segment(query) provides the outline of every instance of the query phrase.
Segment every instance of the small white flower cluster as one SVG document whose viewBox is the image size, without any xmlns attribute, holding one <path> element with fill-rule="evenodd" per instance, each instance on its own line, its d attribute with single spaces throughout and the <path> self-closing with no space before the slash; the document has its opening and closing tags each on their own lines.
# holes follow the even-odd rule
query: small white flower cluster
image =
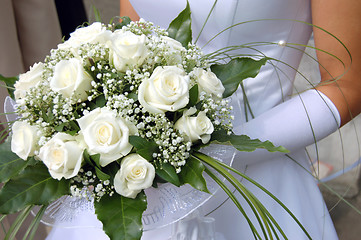
<svg viewBox="0 0 361 240">
<path fill-rule="evenodd" d="M 145 20 L 141 18 L 139 21 L 133 21 L 131 22 L 127 25 L 122 27 L 122 30 L 127 31 L 129 31 L 135 34 L 140 35 L 144 34 L 145 35 L 152 35 L 165 36 L 168 34 L 166 30 L 160 27 L 153 24 L 152 22 L 146 21 Z"/>
<path fill-rule="evenodd" d="M 148 139 L 152 139 L 158 146 L 158 153 L 153 153 L 153 157 L 157 167 L 161 168 L 163 163 L 170 163 L 175 168 L 178 173 L 181 171 L 181 167 L 185 164 L 187 159 L 188 159 L 191 148 L 191 142 L 185 140 L 181 133 L 174 128 L 174 124 L 164 115 L 149 114 L 148 116 L 144 114 L 141 118 L 143 120 L 141 124 L 138 124 L 139 130 L 140 135 Z"/>
<path fill-rule="evenodd" d="M 207 98 L 205 97 L 206 93 L 205 92 L 201 92 L 200 94 L 200 98 L 203 104 L 201 109 L 209 115 L 214 116 L 211 120 L 215 128 L 215 129 L 219 130 L 222 129 L 227 130 L 228 134 L 231 134 L 232 132 L 233 127 L 232 120 L 234 120 L 234 116 L 232 114 L 233 107 L 229 105 L 229 100 L 227 99 L 219 99 Z"/>
<path fill-rule="evenodd" d="M 77 197 L 82 197 L 92 199 L 96 201 L 100 200 L 102 196 L 107 195 L 111 196 L 115 193 L 114 191 L 114 187 L 109 180 L 103 180 L 105 181 L 100 180 L 94 172 L 90 170 L 86 171 L 82 168 L 79 171 L 78 175 L 70 180 L 71 185 L 70 189 L 72 196 Z M 90 190 L 85 192 L 84 189 Z"/>
<path fill-rule="evenodd" d="M 105 194 L 111 195 L 115 192 L 126 197 L 134 198 L 141 190 L 151 186 L 155 176 L 155 169 L 160 168 L 165 164 L 170 164 L 179 173 L 191 154 L 192 146 L 207 144 L 214 130 L 221 129 L 231 130 L 231 109 L 222 97 L 224 90 L 222 83 L 210 69 L 199 48 L 193 44 L 184 47 L 180 42 L 169 37 L 166 31 L 143 19 L 116 30 L 100 23 L 77 29 L 68 40 L 61 44 L 41 63 L 36 64 L 26 73 L 20 76 L 19 80 L 15 85 L 15 97 L 18 105 L 17 112 L 22 117 L 13 128 L 12 150 L 25 160 L 33 155 L 47 166 L 52 177 L 58 179 L 71 179 L 72 184 L 71 191 L 74 196 L 82 196 L 84 187 L 92 190 L 94 199 L 99 199 Z M 156 150 L 149 154 L 154 158 L 147 160 L 135 153 L 136 149 L 130 143 L 130 136 L 138 136 L 157 146 Z M 109 166 L 117 168 L 117 174 L 106 172 L 111 180 L 101 181 L 97 174 Z M 25 135 L 32 140 L 28 143 L 23 141 Z M 91 160 L 85 160 L 85 150 L 90 156 Z M 95 161 L 94 165 L 89 163 Z M 197 87 L 198 91 L 193 91 Z"/>
</svg>

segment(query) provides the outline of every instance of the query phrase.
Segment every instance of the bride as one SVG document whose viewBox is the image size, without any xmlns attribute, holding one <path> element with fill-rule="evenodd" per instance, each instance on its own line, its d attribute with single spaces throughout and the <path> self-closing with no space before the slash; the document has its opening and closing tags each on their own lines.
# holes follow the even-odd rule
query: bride
<svg viewBox="0 0 361 240">
<path fill-rule="evenodd" d="M 361 2 L 354 0 L 345 0 L 341 4 L 336 0 L 218 0 L 216 4 L 210 0 L 189 0 L 192 16 L 192 23 L 194 40 L 200 33 L 197 44 L 207 53 L 229 46 L 258 42 L 243 49 L 237 50 L 239 54 L 256 54 L 260 52 L 279 61 L 270 63 L 263 67 L 255 79 L 247 79 L 244 83 L 244 93 L 240 88 L 231 101 L 235 112 L 234 130 L 236 134 L 246 134 L 253 138 L 272 141 L 276 145 L 282 145 L 292 152 L 286 156 L 278 153 L 271 153 L 261 150 L 251 153 L 237 152 L 233 166 L 255 180 L 281 200 L 299 220 L 313 239 L 337 240 L 337 235 L 330 217 L 314 178 L 310 173 L 310 163 L 303 148 L 330 134 L 361 112 L 361 81 L 360 77 L 361 51 L 359 41 L 361 34 L 359 26 Z M 216 232 L 224 239 L 253 239 L 254 237 L 245 219 L 231 201 L 219 193 L 202 206 L 202 212 L 215 219 Z M 165 28 L 186 5 L 187 0 L 120 0 L 120 16 L 129 16 L 135 21 L 141 17 Z M 349 67 L 346 75 L 343 65 L 329 54 L 319 51 L 318 58 L 321 68 L 321 83 L 314 88 L 292 97 L 294 79 L 304 48 L 298 46 L 307 44 L 313 29 L 316 47 L 336 56 Z M 293 219 L 270 197 L 251 184 L 243 182 L 263 203 L 290 239 L 307 239 L 306 235 Z M 142 239 L 146 240 L 151 239 L 164 240 L 172 238 L 171 226 L 144 232 Z M 48 239 L 62 239 L 73 234 L 75 230 L 54 228 Z M 311 28 L 311 18 L 313 24 L 323 28 L 339 38 L 351 53 L 353 63 L 351 67 L 348 54 L 344 47 L 333 37 L 316 27 Z M 246 21 L 250 22 L 233 27 L 213 39 L 215 35 L 234 24 Z M 86 239 L 100 239 L 85 229 L 81 237 L 88 232 Z M 329 80 L 344 74 L 337 82 Z M 243 207 L 247 205 L 239 195 L 239 200 Z M 250 217 L 252 210 L 246 209 Z M 104 239 L 108 238 L 103 234 Z"/>
</svg>

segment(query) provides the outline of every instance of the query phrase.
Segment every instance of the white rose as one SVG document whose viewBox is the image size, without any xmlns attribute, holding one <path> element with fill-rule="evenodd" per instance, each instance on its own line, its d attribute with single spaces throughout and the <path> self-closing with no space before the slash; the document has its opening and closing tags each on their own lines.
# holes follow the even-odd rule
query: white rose
<svg viewBox="0 0 361 240">
<path fill-rule="evenodd" d="M 144 189 L 151 187 L 155 176 L 155 169 L 153 165 L 139 155 L 137 154 L 130 154 L 122 159 L 120 170 L 116 174 L 114 180 L 114 187 L 116 192 L 121 195 L 125 197 L 132 198 L 134 199 L 137 195 L 140 192 Z"/>
<path fill-rule="evenodd" d="M 179 41 L 178 41 L 166 36 L 162 36 L 161 38 L 164 43 L 166 44 L 166 48 L 168 49 L 168 53 L 169 55 L 167 61 L 169 65 L 175 65 L 180 64 L 182 63 L 182 59 L 181 52 L 186 50 Z"/>
<path fill-rule="evenodd" d="M 154 71 L 152 75 L 148 79 L 144 79 L 140 85 L 138 91 L 138 95 L 139 101 L 144 108 L 148 111 L 152 113 L 163 113 L 167 111 L 173 112 L 178 110 L 184 107 L 188 104 L 189 100 L 189 78 L 186 74 L 185 71 L 175 66 L 167 66 L 163 67 L 157 67 Z"/>
<path fill-rule="evenodd" d="M 196 78 L 199 88 L 200 91 L 203 91 L 214 96 L 218 98 L 222 98 L 222 95 L 225 90 L 224 86 L 220 80 L 214 73 L 209 70 L 207 71 L 201 68 L 195 68 L 192 72 Z"/>
<path fill-rule="evenodd" d="M 116 115 L 116 113 L 106 108 L 98 108 L 83 116 L 77 120 L 84 138 L 84 140 L 87 145 L 87 149 L 90 154 L 100 154 L 100 165 L 104 167 L 110 163 L 117 160 L 131 152 L 132 146 L 129 142 L 129 135 L 135 135 L 137 131 L 135 126 L 127 122 Z"/>
<path fill-rule="evenodd" d="M 176 40 L 172 38 L 166 36 L 162 36 L 161 39 L 167 44 L 168 48 L 172 50 L 173 51 L 182 51 L 186 50 L 179 41 Z"/>
<path fill-rule="evenodd" d="M 19 79 L 14 85 L 15 88 L 14 95 L 17 102 L 22 98 L 24 98 L 26 94 L 30 89 L 30 88 L 34 87 L 42 80 L 42 76 L 44 69 L 44 64 L 40 62 L 41 63 L 35 63 L 31 68 L 30 66 L 30 70 L 25 73 L 19 75 Z"/>
<path fill-rule="evenodd" d="M 187 114 L 193 114 L 192 108 L 191 111 L 185 113 L 175 124 L 174 128 L 178 130 L 183 134 L 184 134 L 186 138 L 192 142 L 194 142 L 198 140 L 201 140 L 203 144 L 205 144 L 209 142 L 212 133 L 213 133 L 214 129 L 213 125 L 209 118 L 207 117 L 205 112 L 203 111 L 199 112 L 197 116 L 195 117 L 191 117 Z"/>
<path fill-rule="evenodd" d="M 16 121 L 12 126 L 11 150 L 11 151 L 15 153 L 21 158 L 25 160 L 29 157 L 34 156 L 34 153 L 37 149 L 37 132 L 38 128 L 24 121 Z"/>
<path fill-rule="evenodd" d="M 78 141 L 77 137 L 64 133 L 60 132 L 53 136 L 45 145 L 40 148 L 39 157 L 48 168 L 50 175 L 55 179 L 59 180 L 64 177 L 65 179 L 69 179 L 77 175 L 81 167 L 83 159 L 83 155 L 84 147 L 81 143 L 81 141 Z"/>
<path fill-rule="evenodd" d="M 87 73 L 83 67 L 82 63 L 79 59 L 73 58 L 68 60 L 62 60 L 56 64 L 54 71 L 54 75 L 50 81 L 50 85 L 51 89 L 62 94 L 63 96 L 68 98 L 74 96 L 79 99 L 86 100 L 88 96 L 87 91 L 91 90 L 91 85 L 92 77 Z"/>
<path fill-rule="evenodd" d="M 148 53 L 148 50 L 146 44 L 146 36 L 144 35 L 139 36 L 135 34 L 128 31 L 125 32 L 121 30 L 113 32 L 111 39 L 109 43 L 110 53 L 110 57 L 111 61 L 114 65 L 117 70 L 125 72 L 130 66 L 135 67 L 140 66 L 144 61 Z"/>
<path fill-rule="evenodd" d="M 66 41 L 63 43 L 58 45 L 59 50 L 60 49 L 67 49 L 71 48 L 75 49 L 79 48 L 82 44 L 91 43 L 100 43 L 104 44 L 109 40 L 111 33 L 111 31 L 106 29 L 105 25 L 104 27 L 100 22 L 94 22 L 94 23 L 88 26 L 79 28 L 74 31 L 74 32 L 70 34 L 70 38 Z"/>
</svg>

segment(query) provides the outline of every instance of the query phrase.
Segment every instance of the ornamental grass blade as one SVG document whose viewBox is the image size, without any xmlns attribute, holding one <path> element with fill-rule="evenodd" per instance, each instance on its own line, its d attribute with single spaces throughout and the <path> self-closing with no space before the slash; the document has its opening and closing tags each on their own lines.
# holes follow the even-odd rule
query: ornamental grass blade
<svg viewBox="0 0 361 240">
<path fill-rule="evenodd" d="M 117 194 L 110 196 L 106 195 L 101 198 L 99 202 L 95 201 L 95 211 L 99 220 L 103 223 L 103 229 L 108 236 L 113 240 L 138 240 L 141 238 L 143 229 L 141 220 L 143 212 L 146 210 L 147 206 L 146 197 L 143 191 L 137 195 L 135 199 L 126 198 Z"/>
<path fill-rule="evenodd" d="M 7 141 L 0 145 L 0 182 L 5 182 L 7 181 L 14 176 L 18 175 L 27 165 L 28 163 L 19 157 L 14 153 L 11 151 L 10 142 L 11 141 Z"/>
<path fill-rule="evenodd" d="M 29 206 L 25 208 L 18 214 L 18 215 L 14 222 L 11 225 L 5 236 L 4 240 L 14 240 L 16 235 L 20 228 L 23 224 L 26 218 L 31 214 L 31 210 L 33 207 L 34 206 Z"/>
<path fill-rule="evenodd" d="M 38 229 L 38 227 L 45 212 L 48 206 L 49 205 L 46 205 L 42 206 L 31 222 L 26 232 L 23 237 L 23 240 L 30 240 L 34 239 L 35 234 Z"/>
<path fill-rule="evenodd" d="M 285 148 L 281 146 L 274 146 L 272 142 L 268 141 L 262 141 L 258 139 L 252 139 L 246 135 L 236 135 L 234 134 L 228 135 L 226 131 L 222 130 L 221 130 L 213 132 L 212 134 L 212 138 L 211 140 L 216 142 L 223 143 L 228 143 L 230 144 L 238 150 L 241 151 L 251 152 L 257 150 L 255 149 L 262 148 L 267 150 L 270 152 L 279 152 L 288 153 L 289 151 Z"/>
<path fill-rule="evenodd" d="M 263 234 L 264 238 L 268 239 L 269 236 L 271 240 L 273 235 L 278 239 L 278 235 L 273 225 L 274 224 L 278 229 L 285 239 L 287 239 L 283 231 L 268 211 L 258 199 L 239 181 L 232 176 L 227 170 L 223 168 L 218 166 L 216 162 L 212 162 L 211 167 L 214 169 L 224 177 L 227 181 L 231 183 L 242 196 L 247 203 L 251 209 L 258 222 Z M 249 224 L 254 234 L 257 234 L 257 232 L 254 232 L 255 228 Z M 211 171 L 206 172 L 211 176 Z M 216 176 L 212 176 L 213 179 Z M 246 220 L 250 223 L 248 219 Z"/>
<path fill-rule="evenodd" d="M 255 239 L 261 239 L 260 235 L 255 227 L 253 223 L 248 216 L 244 210 L 242 206 L 237 199 L 229 187 L 221 180 L 211 171 L 207 168 L 205 168 L 205 172 L 217 183 L 228 196 L 234 203 L 239 210 L 245 218 L 248 223 L 250 227 L 252 232 Z"/>
<path fill-rule="evenodd" d="M 226 64 L 216 64 L 211 66 L 211 69 L 217 76 L 221 81 L 225 89 L 223 94 L 223 98 L 229 97 L 238 89 L 239 85 L 244 79 L 256 77 L 259 72 L 261 67 L 267 62 L 268 58 L 263 58 L 259 60 L 251 59 L 253 58 L 244 57 L 242 58 L 235 58 Z"/>
<path fill-rule="evenodd" d="M 201 161 L 205 162 L 209 166 L 219 173 L 230 183 L 235 187 L 237 191 L 243 198 L 247 203 L 255 216 L 265 238 L 268 239 L 268 236 L 272 236 L 271 231 L 273 228 L 269 222 L 267 215 L 259 204 L 261 203 L 253 198 L 250 192 L 241 182 L 236 179 L 225 169 L 221 167 L 217 164 L 218 161 L 207 155 L 198 152 L 194 153 L 195 157 Z M 259 234 L 253 223 L 235 196 L 225 184 L 214 174 L 210 170 L 206 168 L 207 173 L 225 192 L 235 204 L 238 208 L 247 221 L 256 240 L 261 238 Z"/>
<path fill-rule="evenodd" d="M 46 205 L 64 195 L 69 194 L 69 181 L 65 180 L 59 181 L 51 177 L 46 166 L 41 163 L 39 163 L 34 166 L 29 166 L 26 168 L 18 176 L 14 177 L 6 183 L 0 191 L 0 213 L 4 214 L 8 214 L 17 212 L 29 205 Z"/>
<path fill-rule="evenodd" d="M 93 11 L 96 23 L 97 22 L 102 22 L 101 19 L 101 15 L 98 8 L 93 5 L 92 8 L 93 6 Z"/>
<path fill-rule="evenodd" d="M 256 186 L 274 200 L 279 206 L 283 208 L 296 223 L 305 234 L 308 239 L 312 239 L 307 231 L 302 224 L 290 210 L 275 196 L 261 185 L 249 177 L 245 174 L 240 172 L 233 168 L 202 153 L 198 152 L 194 155 L 209 165 L 214 169 L 220 173 L 225 177 L 230 179 L 233 186 L 237 188 L 242 188 L 242 184 L 231 173 L 227 172 L 230 171 L 237 175 L 241 176 L 243 178 Z M 253 201 L 251 202 L 259 206 L 260 211 L 262 212 L 265 219 L 270 225 L 271 229 L 276 236 L 277 237 L 274 226 L 284 238 L 287 239 L 283 231 L 275 220 L 268 211 L 258 199 L 249 191 L 245 189 L 244 193 L 247 193 L 247 197 Z"/>
<path fill-rule="evenodd" d="M 194 188 L 200 191 L 207 192 L 205 193 L 210 193 L 207 187 L 206 181 L 203 176 L 203 173 L 205 169 L 205 167 L 202 162 L 197 159 L 193 156 L 191 155 L 187 160 L 186 164 L 182 167 L 182 171 L 178 174 L 182 184 L 189 184 Z"/>
<path fill-rule="evenodd" d="M 191 14 L 190 7 L 188 2 L 187 0 L 187 5 L 185 9 L 171 22 L 167 30 L 169 37 L 170 37 L 180 42 L 183 46 L 183 47 L 188 48 L 188 42 L 189 44 L 192 40 L 191 18 Z"/>
</svg>

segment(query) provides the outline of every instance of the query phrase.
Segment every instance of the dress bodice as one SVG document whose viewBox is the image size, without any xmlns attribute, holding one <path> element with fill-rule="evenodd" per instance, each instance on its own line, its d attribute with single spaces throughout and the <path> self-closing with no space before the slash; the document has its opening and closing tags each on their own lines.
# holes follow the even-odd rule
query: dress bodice
<svg viewBox="0 0 361 240">
<path fill-rule="evenodd" d="M 312 29 L 307 23 L 311 22 L 310 5 L 310 0 L 218 0 L 196 44 L 201 47 L 204 52 L 208 53 L 226 47 L 254 43 L 251 48 L 244 48 L 237 50 L 235 54 L 258 55 L 263 54 L 268 57 L 279 60 L 270 62 L 263 67 L 256 79 L 247 79 L 244 84 L 251 109 L 256 116 L 280 103 L 289 97 L 293 91 L 293 84 L 295 73 L 301 59 L 303 47 L 293 48 L 298 44 L 307 44 Z M 131 0 L 132 4 L 139 16 L 166 29 L 169 24 L 186 6 L 186 0 Z M 196 39 L 214 4 L 213 0 L 189 0 L 192 16 L 193 39 Z M 237 93 L 233 96 L 232 103 L 235 109 L 236 125 L 245 121 L 244 115 L 243 94 L 240 88 Z M 208 43 L 217 34 L 218 36 Z M 232 25 L 238 25 L 231 28 Z"/>
<path fill-rule="evenodd" d="M 253 113 L 257 116 L 290 97 L 292 93 L 295 74 L 302 56 L 304 47 L 298 47 L 308 42 L 312 29 L 309 23 L 311 22 L 310 0 L 189 0 L 192 16 L 193 40 L 197 38 L 208 16 L 209 18 L 200 35 L 197 44 L 206 54 L 230 46 L 254 43 L 250 48 L 237 49 L 234 54 L 258 55 L 262 54 L 276 60 L 267 62 L 255 79 L 247 79 L 243 82 L 246 95 Z M 304 168 L 308 162 L 303 151 L 298 151 L 292 155 L 294 161 L 282 156 L 274 159 L 266 159 L 258 164 L 248 165 L 246 174 L 271 192 L 285 204 L 311 233 L 314 239 L 337 239 L 331 220 L 324 205 L 321 194 L 311 175 Z M 202 205 L 203 211 L 216 220 L 216 232 L 224 234 L 226 240 L 237 239 L 254 239 L 244 217 L 230 200 L 225 202 L 220 190 L 215 196 Z M 129 0 L 140 17 L 164 28 L 186 7 L 187 0 Z M 271 213 L 286 232 L 293 239 L 306 239 L 304 234 L 299 227 L 272 199 L 262 193 L 258 188 L 243 180 L 246 187 L 256 195 Z M 235 112 L 235 125 L 245 121 L 244 96 L 241 88 L 231 97 Z M 161 240 L 170 239 L 172 225 L 143 232 L 142 240 L 154 239 Z M 66 234 L 64 229 L 58 229 L 58 237 L 48 239 L 63 239 Z M 236 195 L 243 207 L 248 203 L 240 196 Z M 76 232 L 83 235 L 87 230 L 82 231 L 66 231 L 74 236 Z M 213 39 L 213 37 L 227 28 L 224 32 Z M 250 217 L 252 213 L 249 208 L 247 213 Z M 236 27 L 228 28 L 236 23 Z M 169 212 L 173 214 L 172 207 Z M 218 3 L 213 7 L 215 1 Z"/>
</svg>

